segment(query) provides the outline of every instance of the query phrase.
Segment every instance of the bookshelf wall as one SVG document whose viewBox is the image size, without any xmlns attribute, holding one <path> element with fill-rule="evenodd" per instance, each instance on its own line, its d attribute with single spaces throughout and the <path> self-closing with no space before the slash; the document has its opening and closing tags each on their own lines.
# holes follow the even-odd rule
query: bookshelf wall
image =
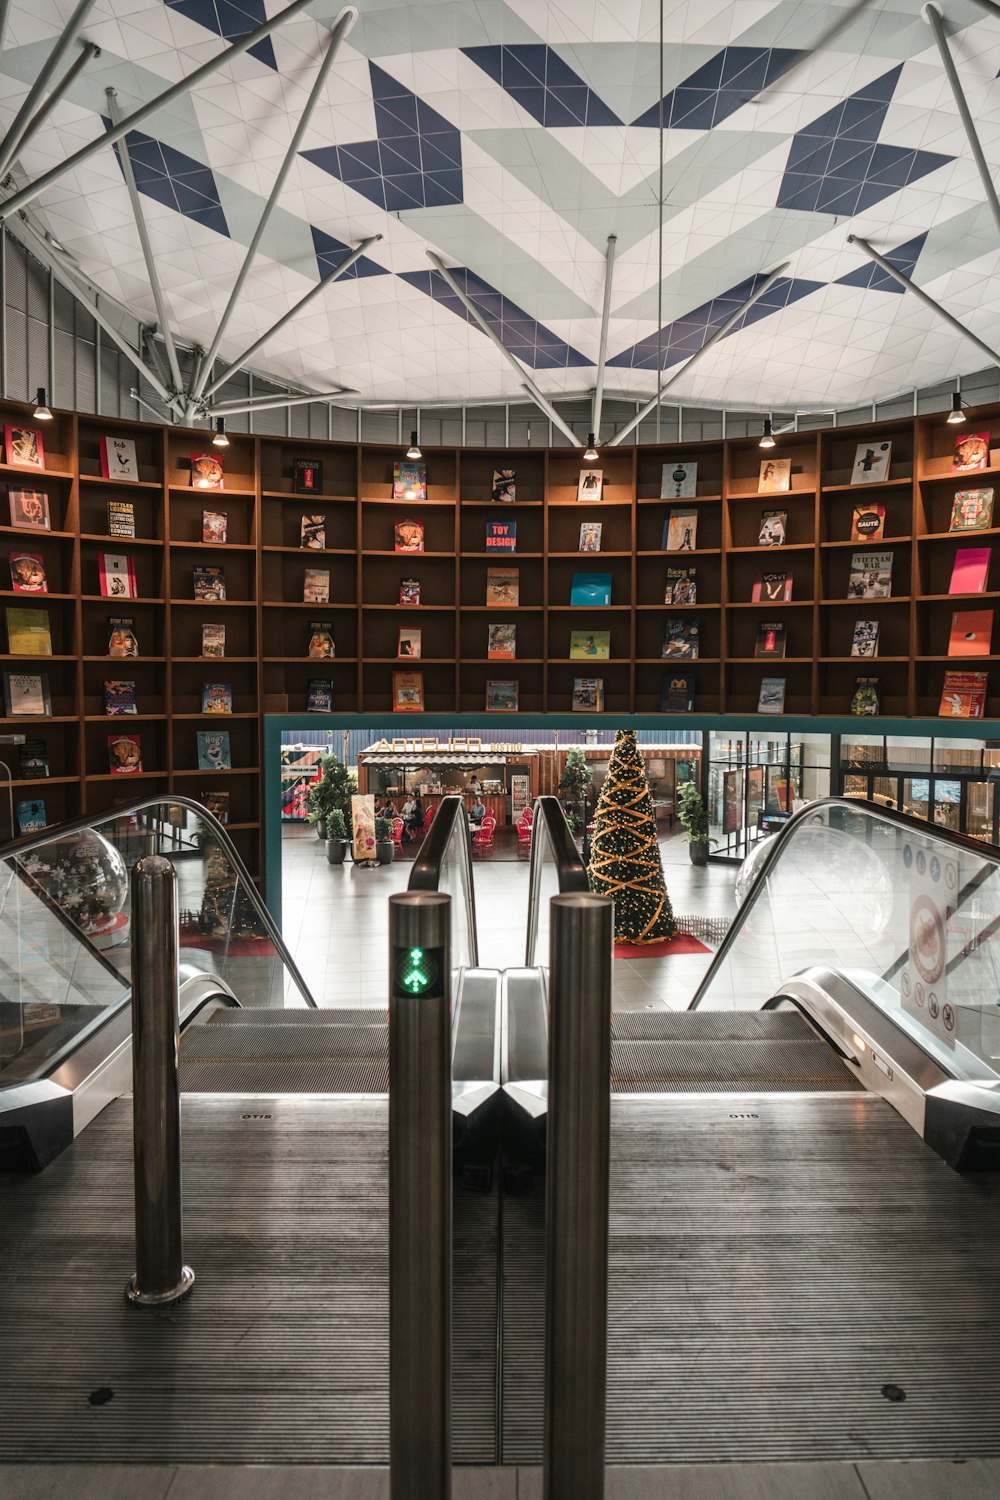
<svg viewBox="0 0 1000 1500">
<path fill-rule="evenodd" d="M 969 412 L 965 429 L 947 425 L 943 415 L 779 437 L 771 456 L 792 460 L 788 493 L 758 494 L 761 451 L 755 439 L 602 450 L 603 497 L 599 504 L 576 499 L 581 460 L 576 450 L 424 450 L 426 501 L 392 499 L 393 465 L 404 458 L 398 445 L 342 444 L 231 434 L 223 491 L 192 488 L 191 456 L 211 450 L 208 433 L 57 412 L 51 423 L 36 424 L 28 407 L 6 404 L 3 420 L 43 431 L 45 470 L 0 464 L 4 487 L 42 490 L 49 500 L 50 531 L 12 527 L 6 496 L 0 498 L 0 550 L 41 553 L 49 580 L 47 596 L 13 592 L 5 557 L 0 592 L 5 607 L 48 610 L 53 655 L 34 659 L 3 651 L 3 670 L 44 671 L 50 683 L 51 718 L 5 717 L 0 728 L 44 741 L 52 774 L 43 781 L 15 778 L 15 797 L 44 796 L 48 821 L 103 811 L 143 790 L 193 794 L 226 786 L 231 831 L 251 870 L 260 870 L 262 716 L 305 712 L 310 678 L 330 683 L 334 713 L 392 713 L 394 671 L 422 671 L 426 713 L 482 713 L 488 680 L 517 680 L 521 712 L 568 714 L 575 677 L 603 677 L 606 714 L 658 713 L 667 663 L 661 655 L 668 616 L 689 615 L 699 625 L 699 658 L 677 665 L 695 673 L 695 715 L 755 715 L 763 676 L 785 677 L 785 715 L 846 716 L 858 676 L 878 677 L 882 719 L 936 717 L 945 670 L 993 668 L 1000 653 L 968 660 L 947 656 L 951 611 L 993 605 L 1000 565 L 994 558 L 984 594 L 948 594 L 957 547 L 995 544 L 1000 530 L 948 531 L 955 490 L 992 486 L 1000 476 L 1000 407 Z M 852 552 L 867 549 L 893 552 L 892 595 L 885 600 L 846 599 Z M 988 470 L 956 475 L 951 466 L 956 434 L 997 428 Z M 138 597 L 118 601 L 101 596 L 99 559 L 105 551 L 133 557 Z M 856 445 L 879 438 L 893 442 L 889 478 L 878 484 L 850 484 Z M 137 445 L 138 483 L 101 477 L 100 437 L 127 437 Z M 125 777 L 109 771 L 107 741 L 113 729 L 141 735 L 144 770 Z M 671 507 L 698 511 L 696 548 L 682 554 L 662 550 L 664 524 Z M 681 501 L 660 498 L 662 465 L 682 459 L 698 462 L 697 494 Z M 198 770 L 197 734 L 208 726 L 230 733 L 232 770 Z M 498 565 L 519 569 L 518 607 L 486 607 L 486 571 Z M 697 603 L 668 609 L 663 602 L 667 566 L 697 568 Z M 104 681 L 122 677 L 135 680 L 138 715 L 109 719 L 104 712 Z M 850 540 L 853 507 L 868 501 L 885 506 L 884 536 L 869 544 Z M 611 606 L 571 605 L 573 574 L 611 574 Z M 108 658 L 109 617 L 133 617 L 140 656 L 120 663 Z M 570 633 L 577 629 L 610 631 L 610 660 L 571 660 Z M 791 600 L 754 603 L 751 589 L 762 572 L 776 568 L 792 577 Z M 226 601 L 195 600 L 193 569 L 207 563 L 225 568 Z M 765 619 L 786 623 L 785 658 L 754 657 L 758 628 Z M 487 659 L 488 624 L 517 624 L 517 658 Z M 215 680 L 233 685 L 233 715 L 203 715 L 201 686 Z M 879 619 L 878 658 L 850 657 L 856 619 Z M 135 508 L 135 538 L 110 536 L 107 500 L 126 500 Z M 395 553 L 394 525 L 405 518 L 424 524 L 424 552 Z M 515 554 L 487 550 L 487 523 L 501 517 L 516 522 Z M 784 545 L 759 546 L 760 518 L 768 508 L 788 512 Z M 306 656 L 312 622 L 329 622 L 337 658 L 323 662 Z M 330 604 L 304 601 L 305 567 L 330 571 Z M 516 470 L 516 504 L 490 502 L 493 468 Z M 225 659 L 201 657 L 202 625 L 226 623 Z M 295 463 L 304 459 L 322 464 L 321 489 L 296 494 Z M 304 515 L 324 517 L 326 549 L 303 549 L 300 523 Z M 396 658 L 400 625 L 421 629 L 421 660 Z M 226 543 L 201 541 L 204 509 L 227 514 Z M 601 552 L 579 552 L 580 525 L 601 522 Z M 1000 718 L 1000 673 L 992 671 L 984 716 Z M 402 578 L 420 579 L 420 606 L 399 604 Z"/>
</svg>

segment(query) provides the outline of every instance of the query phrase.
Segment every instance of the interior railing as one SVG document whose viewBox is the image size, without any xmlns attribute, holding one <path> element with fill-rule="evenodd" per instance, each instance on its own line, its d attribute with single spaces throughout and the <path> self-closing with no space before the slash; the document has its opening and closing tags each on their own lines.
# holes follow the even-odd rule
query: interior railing
<svg viewBox="0 0 1000 1500">
<path fill-rule="evenodd" d="M 479 966 L 479 954 L 470 828 L 464 797 L 455 795 L 444 797 L 439 804 L 429 831 L 424 837 L 412 865 L 408 885 L 410 891 L 424 890 L 445 892 L 452 897 L 451 947 L 453 969 Z"/>
<path fill-rule="evenodd" d="M 587 871 L 558 798 L 551 796 L 541 796 L 535 801 L 532 826 L 525 964 L 530 967 L 548 964 L 550 899 L 556 894 L 590 890 Z"/>
</svg>

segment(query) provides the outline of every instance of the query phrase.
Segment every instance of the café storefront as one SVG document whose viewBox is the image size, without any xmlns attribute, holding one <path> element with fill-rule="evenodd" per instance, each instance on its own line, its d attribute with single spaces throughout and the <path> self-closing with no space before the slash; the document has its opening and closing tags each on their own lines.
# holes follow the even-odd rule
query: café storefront
<svg viewBox="0 0 1000 1500">
<path fill-rule="evenodd" d="M 500 829 L 514 822 L 539 793 L 538 755 L 535 747 L 524 747 L 518 741 L 487 740 L 474 737 L 442 736 L 384 738 L 363 750 L 358 758 L 358 792 L 374 794 L 378 805 L 390 799 L 398 813 L 407 799 L 418 794 L 427 810 L 435 809 L 444 796 L 463 795 L 469 808 L 475 800 L 474 783 L 482 784 L 481 801 Z"/>
</svg>

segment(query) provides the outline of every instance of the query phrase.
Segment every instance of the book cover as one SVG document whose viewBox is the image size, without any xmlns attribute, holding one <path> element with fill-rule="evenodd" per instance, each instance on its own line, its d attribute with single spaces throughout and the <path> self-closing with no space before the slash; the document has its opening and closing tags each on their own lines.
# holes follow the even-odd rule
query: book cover
<svg viewBox="0 0 1000 1500">
<path fill-rule="evenodd" d="M 759 469 L 758 494 L 783 493 L 790 491 L 791 459 L 768 459 L 761 461 Z"/>
<path fill-rule="evenodd" d="M 393 711 L 398 712 L 422 712 L 424 708 L 424 680 L 422 672 L 394 672 L 392 676 L 393 690 Z"/>
<path fill-rule="evenodd" d="M 956 611 L 952 615 L 947 655 L 967 657 L 990 655 L 994 610 L 973 611 Z"/>
<path fill-rule="evenodd" d="M 584 678 L 574 678 L 571 707 L 574 712 L 600 713 L 604 711 L 604 679 Z"/>
<path fill-rule="evenodd" d="M 486 527 L 485 546 L 488 552 L 506 552 L 512 554 L 516 552 L 516 522 L 512 519 L 487 519 Z"/>
<path fill-rule="evenodd" d="M 120 554 L 100 553 L 98 559 L 100 592 L 103 597 L 112 598 L 137 598 L 137 587 L 134 560 L 130 555 Z"/>
<path fill-rule="evenodd" d="M 578 477 L 578 484 L 577 501 L 595 503 L 603 500 L 603 469 L 580 469 Z"/>
<path fill-rule="evenodd" d="M 697 533 L 698 513 L 694 510 L 669 510 L 665 519 L 661 539 L 661 550 L 671 551 L 694 550 L 697 545 Z"/>
<path fill-rule="evenodd" d="M 294 480 L 294 492 L 300 494 L 321 492 L 323 487 L 322 479 L 323 469 L 321 460 L 307 459 L 295 459 L 293 468 Z"/>
<path fill-rule="evenodd" d="M 572 631 L 570 635 L 570 644 L 569 655 L 570 659 L 595 659 L 606 660 L 610 659 L 610 631 Z"/>
<path fill-rule="evenodd" d="M 21 779 L 35 779 L 48 778 L 50 774 L 49 756 L 46 742 L 41 739 L 26 739 L 18 748 L 18 771 Z"/>
<path fill-rule="evenodd" d="M 768 713 L 777 714 L 783 712 L 785 697 L 785 679 L 776 677 L 764 677 L 761 682 L 757 711 L 761 713 Z"/>
<path fill-rule="evenodd" d="M 978 593 L 985 593 L 991 554 L 991 548 L 957 548 L 948 590 L 949 594 Z"/>
<path fill-rule="evenodd" d="M 574 573 L 571 578 L 570 604 L 574 606 L 586 606 L 605 607 L 610 606 L 612 595 L 612 575 L 604 573 Z"/>
<path fill-rule="evenodd" d="M 43 609 L 26 609 L 7 607 L 5 613 L 9 653 L 13 656 L 35 657 L 52 655 L 51 631 L 48 611 Z"/>
<path fill-rule="evenodd" d="M 848 584 L 847 598 L 871 599 L 891 597 L 892 551 L 876 552 L 856 552 L 852 554 Z"/>
<path fill-rule="evenodd" d="M 516 625 L 512 623 L 496 623 L 488 625 L 487 655 L 489 660 L 514 660 L 516 655 Z"/>
<path fill-rule="evenodd" d="M 882 538 L 884 529 L 885 507 L 880 504 L 854 506 L 852 521 L 851 541 L 871 542 Z"/>
<path fill-rule="evenodd" d="M 855 689 L 851 699 L 850 710 L 852 715 L 862 717 L 877 716 L 880 708 L 879 685 L 879 679 L 875 677 L 858 677 L 856 681 Z"/>
<path fill-rule="evenodd" d="M 669 671 L 664 674 L 661 686 L 660 711 L 667 713 L 693 712 L 695 700 L 695 675 L 693 671 Z"/>
<path fill-rule="evenodd" d="M 330 570 L 311 568 L 307 567 L 304 572 L 303 597 L 303 603 L 330 603 Z"/>
<path fill-rule="evenodd" d="M 519 568 L 491 568 L 487 571 L 486 594 L 486 605 L 496 607 L 517 607 L 519 602 Z"/>
<path fill-rule="evenodd" d="M 420 580 L 415 578 L 405 578 L 400 581 L 399 603 L 403 606 L 419 606 L 421 601 L 420 596 Z"/>
<path fill-rule="evenodd" d="M 115 775 L 125 775 L 141 773 L 143 769 L 141 739 L 138 734 L 127 735 L 120 734 L 107 736 L 109 771 Z"/>
<path fill-rule="evenodd" d="M 41 432 L 37 430 L 11 425 L 4 426 L 5 461 L 11 465 L 40 470 L 44 468 L 44 449 Z"/>
<path fill-rule="evenodd" d="M 937 716 L 943 717 L 967 719 L 982 719 L 984 715 L 988 673 L 984 671 L 961 672 L 957 671 L 945 671 L 941 699 Z"/>
<path fill-rule="evenodd" d="M 953 459 L 953 470 L 960 472 L 968 472 L 986 469 L 990 466 L 990 436 L 988 432 L 970 433 L 956 437 Z"/>
<path fill-rule="evenodd" d="M 193 570 L 193 595 L 195 599 L 210 602 L 221 602 L 226 600 L 225 572 L 223 567 L 215 565 L 196 565 Z"/>
<path fill-rule="evenodd" d="M 691 660 L 696 659 L 699 654 L 700 627 L 697 620 L 687 617 L 679 617 L 666 620 L 664 637 L 660 657 L 668 659 Z"/>
<path fill-rule="evenodd" d="M 674 463 L 663 463 L 661 470 L 661 481 L 660 498 L 695 498 L 697 491 L 698 462 L 680 460 Z"/>
<path fill-rule="evenodd" d="M 47 674 L 19 673 L 4 672 L 4 690 L 6 713 L 8 717 L 51 717 L 51 702 Z"/>
<path fill-rule="evenodd" d="M 138 482 L 139 476 L 135 440 L 106 435 L 99 438 L 101 472 L 104 477 L 131 482 Z"/>
<path fill-rule="evenodd" d="M 589 552 L 596 553 L 601 551 L 601 543 L 603 523 L 587 522 L 580 525 L 579 549 L 580 553 Z"/>
<path fill-rule="evenodd" d="M 489 712 L 517 712 L 519 699 L 519 683 L 514 680 L 487 680 L 485 710 Z"/>
<path fill-rule="evenodd" d="M 850 481 L 851 485 L 884 482 L 888 477 L 892 447 L 892 440 L 878 440 L 870 443 L 861 443 L 857 445 Z"/>
<path fill-rule="evenodd" d="M 516 471 L 512 468 L 493 469 L 491 493 L 490 497 L 493 502 L 504 503 L 514 503 L 516 499 Z"/>
<path fill-rule="evenodd" d="M 394 524 L 394 550 L 398 553 L 422 553 L 424 549 L 424 525 L 422 521 L 406 518 L 397 520 Z"/>
<path fill-rule="evenodd" d="M 110 717 L 137 714 L 136 682 L 129 680 L 104 680 L 104 698 L 105 714 Z"/>
<path fill-rule="evenodd" d="M 225 623 L 203 623 L 201 627 L 201 657 L 212 659 L 220 659 L 225 657 L 226 631 Z"/>
<path fill-rule="evenodd" d="M 49 501 L 47 493 L 33 490 L 10 488 L 8 494 L 11 526 L 20 529 L 42 530 L 47 531 L 51 529 Z"/>
<path fill-rule="evenodd" d="M 428 497 L 425 465 L 414 462 L 396 462 L 393 469 L 393 485 L 392 498 L 425 501 Z"/>
<path fill-rule="evenodd" d="M 421 637 L 422 633 L 420 628 L 400 626 L 399 630 L 397 648 L 397 657 L 420 658 L 422 653 Z"/>
<path fill-rule="evenodd" d="M 201 702 L 201 710 L 203 714 L 228 715 L 233 713 L 233 694 L 232 685 L 227 683 L 204 683 L 202 687 Z"/>
<path fill-rule="evenodd" d="M 16 802 L 16 818 L 19 835 L 24 835 L 43 830 L 47 827 L 45 802 L 41 799 L 27 799 Z"/>
<path fill-rule="evenodd" d="M 14 592 L 30 594 L 48 594 L 48 587 L 44 559 L 42 555 L 24 552 L 10 552 L 9 560 L 12 588 Z"/>
<path fill-rule="evenodd" d="M 781 510 L 767 510 L 762 512 L 758 541 L 758 545 L 765 546 L 781 545 L 785 543 L 787 528 L 787 511 Z"/>
<path fill-rule="evenodd" d="M 326 546 L 325 523 L 325 515 L 302 515 L 300 529 L 300 545 L 303 549 L 312 550 L 324 550 Z"/>
<path fill-rule="evenodd" d="M 306 711 L 312 713 L 331 713 L 333 706 L 333 683 L 327 679 L 309 678 L 307 684 L 307 698 Z"/>
<path fill-rule="evenodd" d="M 210 790 L 203 790 L 198 794 L 198 799 L 206 811 L 211 814 L 222 824 L 227 824 L 229 820 L 229 790 L 214 791 Z"/>
<path fill-rule="evenodd" d="M 331 621 L 315 621 L 310 624 L 310 637 L 307 649 L 307 657 L 311 660 L 324 660 L 335 659 L 335 645 Z"/>
<path fill-rule="evenodd" d="M 203 510 L 202 517 L 202 541 L 206 543 L 226 544 L 227 540 L 227 534 L 228 520 L 227 513 L 222 513 L 212 510 Z"/>
<path fill-rule="evenodd" d="M 135 515 L 133 503 L 121 500 L 109 499 L 107 503 L 107 515 L 108 535 L 114 537 L 134 538 L 136 534 L 135 527 Z"/>
<path fill-rule="evenodd" d="M 954 498 L 948 531 L 975 530 L 990 529 L 992 524 L 994 492 L 992 488 L 957 491 Z"/>
<path fill-rule="evenodd" d="M 758 624 L 754 653 L 755 657 L 775 656 L 784 657 L 786 653 L 786 627 L 784 622 L 772 621 L 763 621 Z"/>
<path fill-rule="evenodd" d="M 109 658 L 134 658 L 139 656 L 138 642 L 134 630 L 135 620 L 131 617 L 110 617 L 107 624 L 110 628 L 108 654 Z"/>
<path fill-rule="evenodd" d="M 769 571 L 761 574 L 752 586 L 752 602 L 777 602 L 792 600 L 793 580 L 785 571 Z"/>
<path fill-rule="evenodd" d="M 199 453 L 191 456 L 190 485 L 195 488 L 220 490 L 224 489 L 224 472 L 221 458 L 216 454 Z"/>
<path fill-rule="evenodd" d="M 878 620 L 860 619 L 855 621 L 850 656 L 864 658 L 876 658 L 878 651 L 879 625 Z"/>
<path fill-rule="evenodd" d="M 689 605 L 697 602 L 696 568 L 692 566 L 684 568 L 667 568 L 666 573 L 664 603 L 668 605 Z"/>
<path fill-rule="evenodd" d="M 229 731 L 210 731 L 198 730 L 197 736 L 198 770 L 225 770 L 232 769 L 230 740 Z"/>
</svg>

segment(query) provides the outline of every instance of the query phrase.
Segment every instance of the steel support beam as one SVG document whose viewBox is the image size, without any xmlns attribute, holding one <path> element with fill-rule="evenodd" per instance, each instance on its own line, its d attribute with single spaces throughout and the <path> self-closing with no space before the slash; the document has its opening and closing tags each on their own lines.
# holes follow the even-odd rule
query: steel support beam
<svg viewBox="0 0 1000 1500">
<path fill-rule="evenodd" d="M 614 261 L 617 236 L 611 233 L 607 240 L 604 292 L 598 359 L 597 376 L 593 399 L 591 425 L 596 440 L 600 442 L 600 430 L 606 367 L 608 332 Z"/>
<path fill-rule="evenodd" d="M 0 179 L 6 174 L 15 156 L 26 126 L 44 96 L 49 83 L 72 45 L 88 13 L 94 4 L 94 0 L 78 0 L 78 3 L 39 72 L 5 136 L 0 152 Z"/>
<path fill-rule="evenodd" d="M 737 324 L 742 316 L 758 301 L 787 270 L 789 262 L 785 262 L 768 273 L 764 279 L 745 301 L 686 362 L 671 378 L 660 386 L 658 392 L 636 414 L 627 425 L 614 435 L 608 446 L 617 446 L 649 415 L 662 404 L 663 398 L 668 389 L 689 371 L 691 367 Z"/>
<path fill-rule="evenodd" d="M 1000 203 L 989 166 L 984 155 L 975 124 L 948 43 L 944 30 L 942 13 L 935 3 L 928 3 L 923 6 L 921 13 L 924 20 L 930 27 L 965 131 L 970 151 L 980 176 L 984 191 L 997 229 L 1000 234 Z"/>
<path fill-rule="evenodd" d="M 919 300 L 931 309 L 959 334 L 969 340 L 985 354 L 991 363 L 1000 366 L 1000 354 L 977 336 L 913 281 L 876 250 L 863 238 L 849 234 L 848 243 L 857 245 L 865 255 Z"/>
<path fill-rule="evenodd" d="M 972 0 L 976 4 L 984 11 L 995 18 L 1000 20 L 1000 4 L 996 4 L 996 0 Z"/>
<path fill-rule="evenodd" d="M 13 147 L 11 158 L 12 162 L 17 158 L 50 114 L 54 106 L 66 95 L 78 76 L 93 58 L 100 56 L 101 49 L 96 43 L 86 42 L 81 53 L 53 89 L 24 128 Z"/>
<path fill-rule="evenodd" d="M 205 414 L 211 416 L 227 416 L 281 409 L 310 404 L 336 401 L 341 396 L 359 393 L 349 388 L 332 391 L 309 393 L 292 396 L 258 397 L 213 404 L 205 408 Z"/>
</svg>

